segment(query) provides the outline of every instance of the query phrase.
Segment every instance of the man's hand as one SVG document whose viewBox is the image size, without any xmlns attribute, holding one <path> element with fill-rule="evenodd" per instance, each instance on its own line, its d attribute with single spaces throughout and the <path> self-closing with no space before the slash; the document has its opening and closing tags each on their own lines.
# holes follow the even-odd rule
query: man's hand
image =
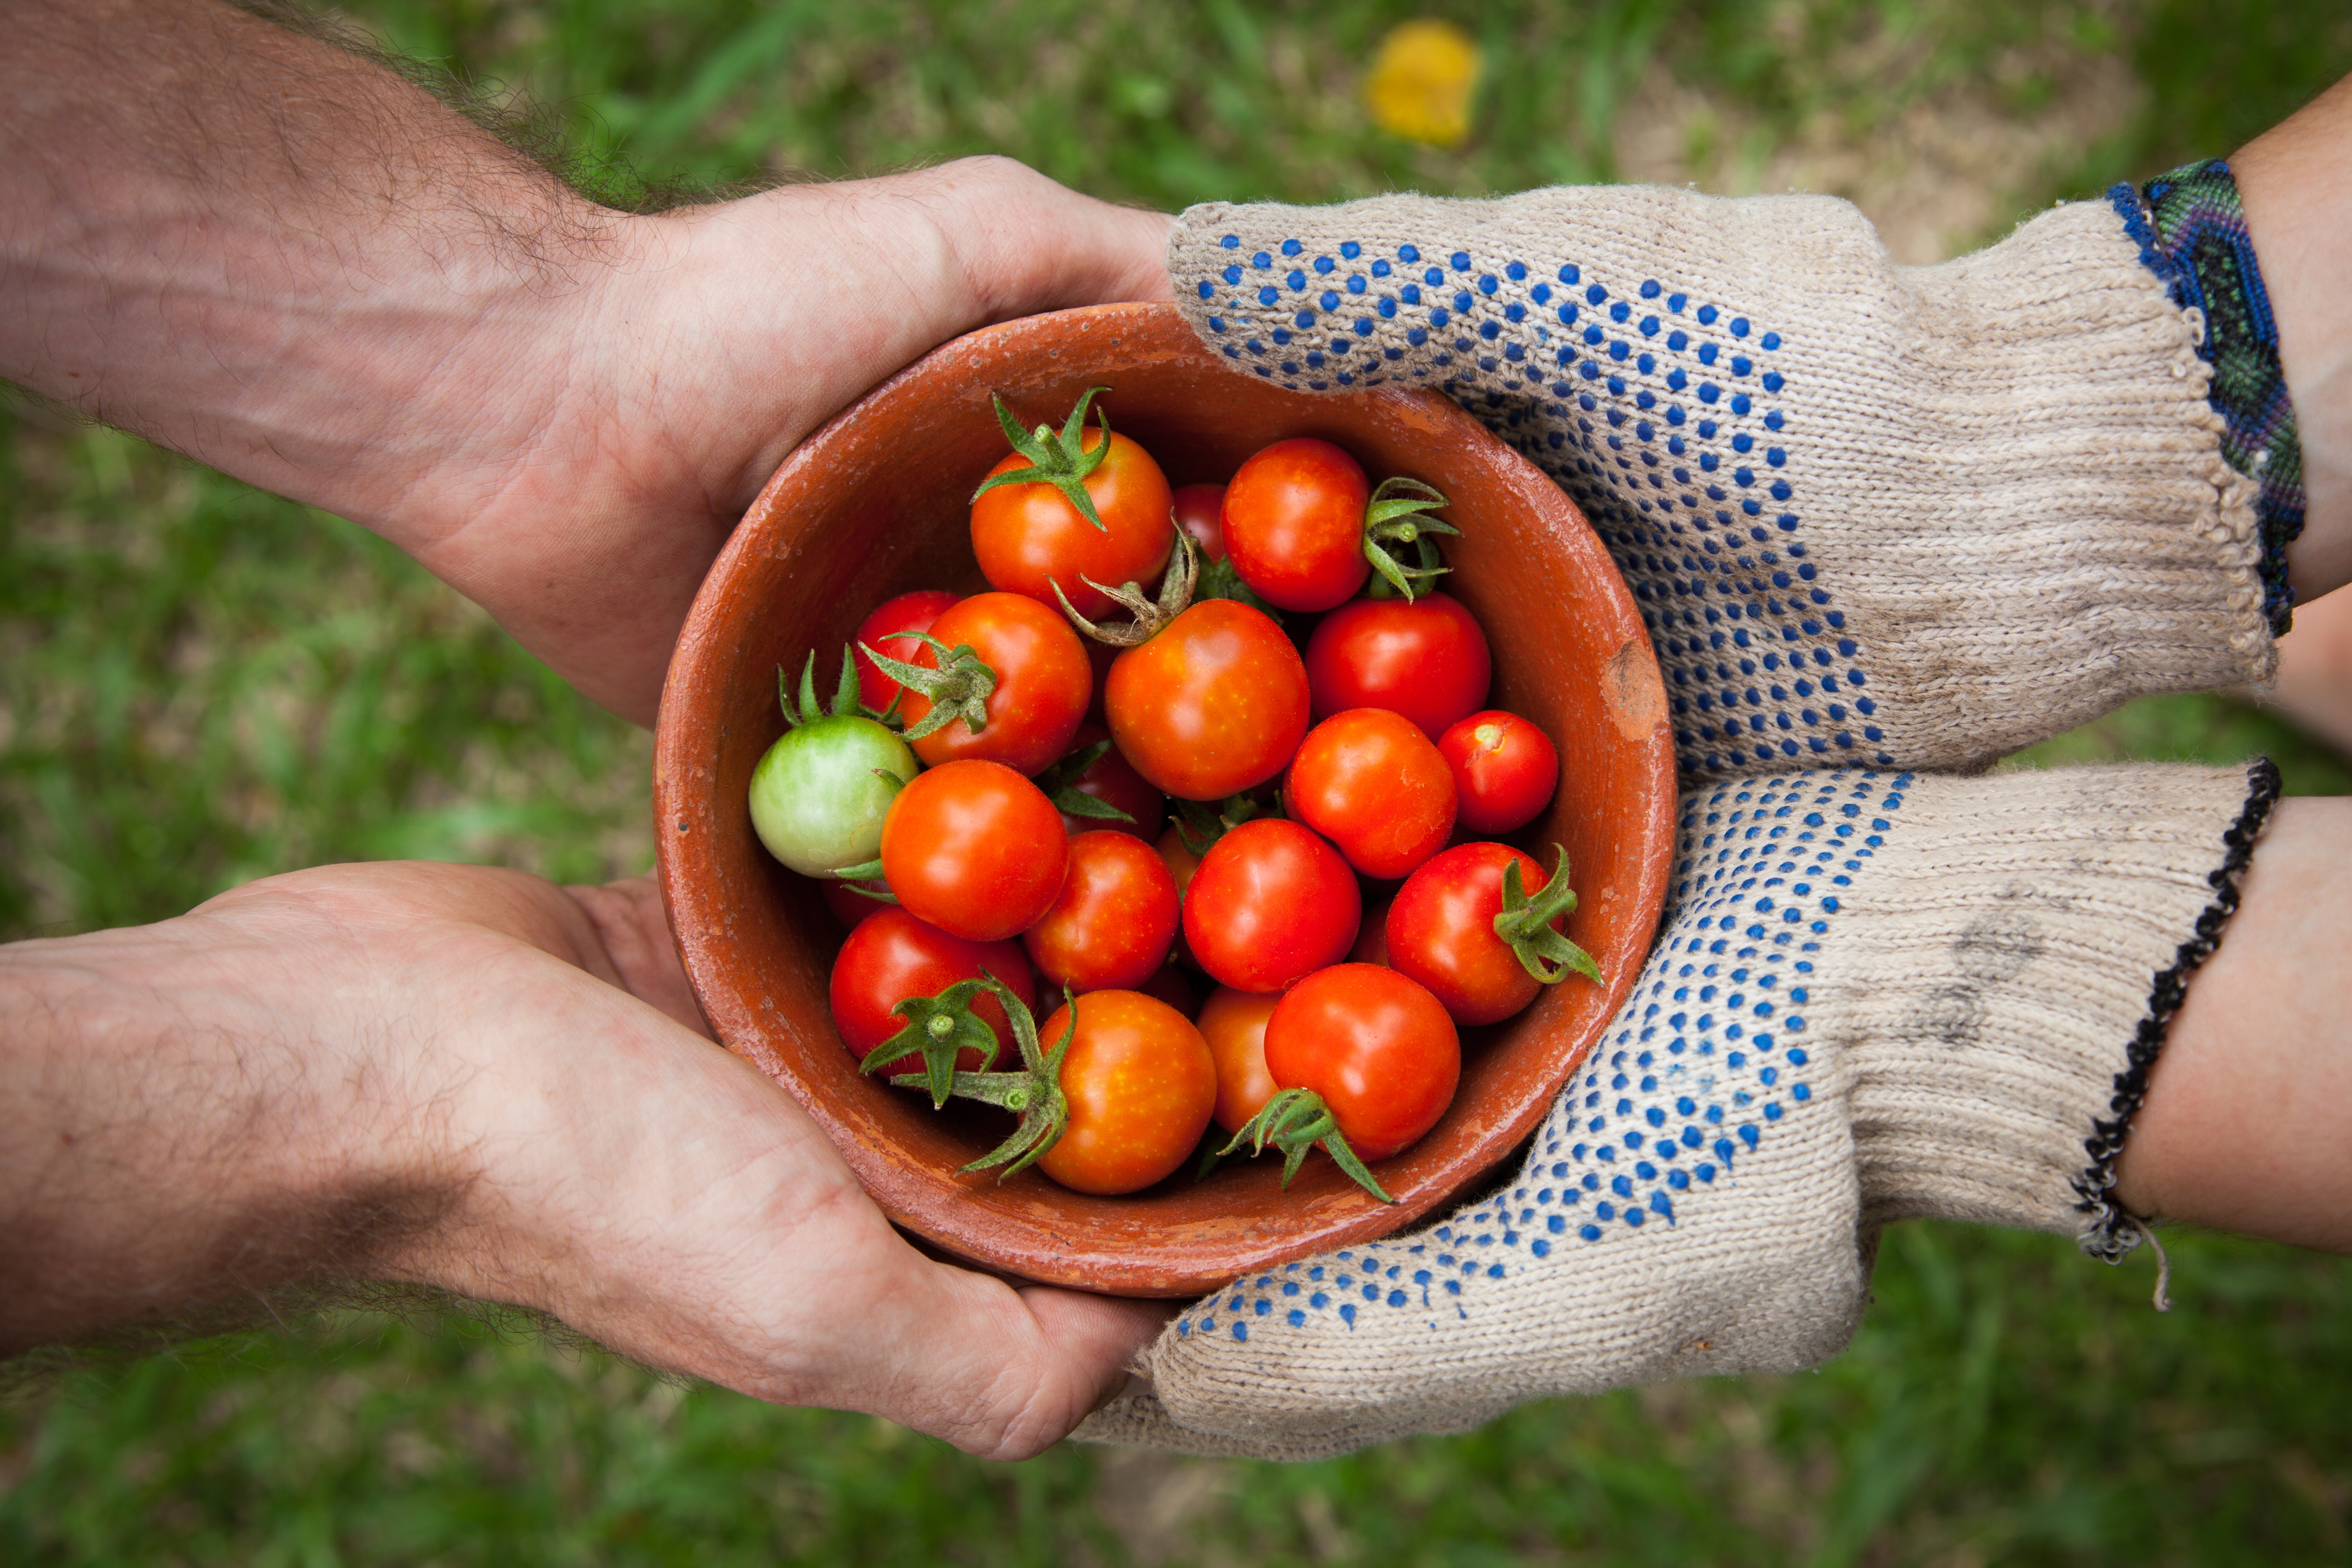
<svg viewBox="0 0 2352 1568">
<path fill-rule="evenodd" d="M 676 631 L 713 555 L 768 475 L 794 445 L 873 385 L 941 342 L 990 321 L 1072 305 L 1166 297 L 1166 219 L 1088 200 L 1005 159 L 975 159 L 884 179 L 795 187 L 653 217 L 601 209 L 383 67 L 207 0 L 0 0 L 0 373 L 94 416 L 142 433 L 253 483 L 343 514 L 380 531 L 481 605 L 585 694 L 641 723 L 650 721 Z"/>
<path fill-rule="evenodd" d="M 1022 1458 L 1049 1446 L 1122 1384 L 1124 1364 L 1167 1315 L 1151 1305 L 1003 1282 L 925 1258 L 871 1205 L 820 1131 L 782 1090 L 706 1037 L 650 883 L 566 889 L 517 873 L 420 863 L 322 868 L 257 882 L 157 926 L 0 948 L 0 1352 L 58 1342 L 326 1274 L 419 1281 L 547 1311 L 625 1354 L 772 1401 L 872 1411 L 996 1458 Z"/>
</svg>

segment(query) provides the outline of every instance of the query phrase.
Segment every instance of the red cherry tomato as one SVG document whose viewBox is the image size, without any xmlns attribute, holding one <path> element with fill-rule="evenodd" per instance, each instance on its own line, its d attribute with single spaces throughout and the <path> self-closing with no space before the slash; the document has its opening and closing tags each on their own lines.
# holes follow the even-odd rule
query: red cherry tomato
<svg viewBox="0 0 2352 1568">
<path fill-rule="evenodd" d="M 997 686 L 986 703 L 987 726 L 976 736 L 961 717 L 909 745 L 928 767 L 963 758 L 998 762 L 1024 775 L 1036 773 L 1065 754 L 1090 700 L 1091 669 L 1082 641 L 1059 613 L 1017 594 L 992 593 L 963 599 L 937 617 L 929 634 L 951 648 L 965 644 L 996 674 Z M 901 711 L 911 728 L 931 710 L 931 700 L 910 689 Z M 936 668 L 940 656 L 926 644 L 911 662 Z"/>
<path fill-rule="evenodd" d="M 1177 488 L 1172 493 L 1172 508 L 1175 523 L 1194 540 L 1204 563 L 1223 559 L 1226 554 L 1221 512 L 1226 486 L 1213 484 L 1194 484 Z"/>
<path fill-rule="evenodd" d="M 878 879 L 863 879 L 853 883 L 826 879 L 819 880 L 821 894 L 829 910 L 845 929 L 854 930 L 876 913 L 893 907 L 887 900 L 870 898 L 850 889 L 854 887 L 863 887 L 877 892 L 887 891 L 887 886 Z"/>
<path fill-rule="evenodd" d="M 898 793 L 885 821 L 880 853 L 886 881 L 908 911 L 956 935 L 987 942 L 1014 936 L 1045 913 L 1061 890 L 1067 860 L 1067 840 L 1058 812 L 1034 784 L 993 761 L 960 760 L 920 773 Z"/>
<path fill-rule="evenodd" d="M 1031 968 L 1017 942 L 977 942 L 955 936 L 894 907 L 875 904 L 877 913 L 857 925 L 835 960 L 831 977 L 831 1008 L 838 1033 L 853 1057 L 859 1058 L 899 1032 L 907 1022 L 891 1010 L 908 997 L 933 995 L 959 982 L 992 974 L 1033 1009 L 1036 996 Z M 994 1032 L 1001 1050 L 992 1065 L 1002 1070 L 1019 1066 L 1018 1047 L 999 999 L 984 991 L 974 998 L 971 1010 Z M 911 1053 L 878 1071 L 882 1082 L 894 1074 L 920 1072 L 922 1058 Z M 982 1053 L 967 1047 L 957 1055 L 959 1070 L 982 1070 Z"/>
<path fill-rule="evenodd" d="M 1114 609 L 1114 602 L 1083 582 L 1084 577 L 1114 588 L 1132 580 L 1150 590 L 1172 547 L 1170 488 L 1156 461 L 1137 443 L 1114 431 L 1108 456 L 1082 483 L 1105 527 L 1098 531 L 1050 483 L 1009 484 L 983 493 L 971 505 L 971 540 L 982 573 L 992 587 L 1033 598 L 1059 614 L 1055 582 L 1079 614 L 1094 619 Z M 1015 452 L 990 469 L 990 477 L 1030 465 Z M 1083 449 L 1090 452 L 1102 442 L 1099 426 L 1089 426 L 1080 437 Z"/>
<path fill-rule="evenodd" d="M 1278 1089 L 1265 1063 L 1264 1040 L 1266 1024 L 1281 998 L 1278 994 L 1244 993 L 1220 986 L 1202 1007 L 1197 1023 L 1215 1062 L 1218 1084 L 1213 1120 L 1229 1133 L 1237 1133 Z"/>
<path fill-rule="evenodd" d="M 1360 599 L 1343 606 L 1320 622 L 1309 640 L 1306 660 L 1317 720 L 1353 708 L 1374 707 L 1398 712 L 1413 721 L 1433 741 L 1485 702 L 1491 680 L 1491 658 L 1486 638 L 1466 608 L 1443 593 L 1428 593 L 1408 605 L 1401 599 Z"/>
<path fill-rule="evenodd" d="M 855 655 L 862 703 L 878 712 L 885 711 L 901 689 L 899 683 L 873 664 L 863 649 L 868 646 L 887 657 L 912 663 L 924 645 L 913 635 L 928 631 L 940 615 L 960 601 L 961 595 L 942 590 L 919 590 L 898 595 L 881 605 L 861 623 L 856 632 Z"/>
<path fill-rule="evenodd" d="M 1334 848 L 1302 826 L 1279 818 L 1259 818 L 1228 831 L 1203 855 L 1183 899 L 1183 930 L 1194 961 L 1213 977 L 1234 989 L 1258 993 L 1279 992 L 1309 973 L 1342 959 L 1356 940 L 1360 918 L 1360 894 L 1354 876 Z"/>
<path fill-rule="evenodd" d="M 1065 884 L 1053 906 L 1021 935 L 1024 948 L 1047 980 L 1077 992 L 1139 988 L 1162 968 L 1179 921 L 1179 898 L 1172 876 L 1151 845 L 1125 833 L 1085 832 L 1070 839 Z"/>
<path fill-rule="evenodd" d="M 1222 513 L 1225 546 L 1235 571 L 1248 586 L 1280 609 L 1307 612 L 1328 610 L 1345 602 L 1360 589 L 1370 569 L 1362 550 L 1364 523 L 1370 488 L 1360 464 L 1329 442 L 1303 437 L 1276 442 L 1245 460 L 1226 489 Z"/>
<path fill-rule="evenodd" d="M 1409 719 L 1382 710 L 1366 708 L 1336 714 L 1307 733 L 1292 763 L 1285 785 L 1289 810 L 1297 820 L 1332 841 L 1356 869 L 1378 879 L 1403 878 L 1444 846 L 1456 816 L 1453 775 L 1437 749 Z"/>
<path fill-rule="evenodd" d="M 1458 1032 L 1443 1005 L 1425 988 L 1394 969 L 1342 963 L 1307 975 L 1281 998 L 1265 1027 L 1265 1061 L 1272 1079 L 1283 1089 L 1304 1088 L 1321 1095 L 1357 1156 L 1370 1163 L 1401 1152 L 1433 1127 L 1451 1103 L 1460 1075 Z"/>
<path fill-rule="evenodd" d="M 1504 871 L 1511 863 L 1518 864 L 1524 891 L 1532 898 L 1549 879 L 1538 861 L 1503 844 L 1480 842 L 1458 846 L 1431 859 L 1408 879 L 1393 900 L 1385 925 L 1390 966 L 1425 985 L 1457 1023 L 1467 1026 L 1496 1022 L 1517 1014 L 1532 1001 L 1542 986 L 1496 932 L 1494 920 L 1502 911 Z"/>
<path fill-rule="evenodd" d="M 1050 1051 L 1076 1016 L 1076 1030 L 1058 1077 L 1070 1110 L 1067 1129 L 1036 1163 L 1051 1179 L 1076 1191 L 1108 1195 L 1134 1192 L 1160 1181 L 1188 1161 L 1206 1127 L 1216 1099 L 1216 1071 L 1206 1043 L 1191 1022 L 1162 1002 L 1133 991 L 1106 990 L 1087 994 L 1056 1010 L 1039 1028 L 1040 1042 Z"/>
<path fill-rule="evenodd" d="M 1167 805 L 1163 795 L 1141 777 L 1114 746 L 1069 783 L 1069 787 L 1126 813 L 1133 820 L 1129 823 L 1064 814 L 1065 828 L 1074 837 L 1084 832 L 1106 830 L 1128 834 L 1150 843 L 1158 837 L 1167 819 Z M 1072 754 L 1110 739 L 1108 728 L 1092 722 L 1082 723 L 1069 745 Z"/>
<path fill-rule="evenodd" d="M 1444 731 L 1437 746 L 1454 775 L 1457 789 L 1459 823 L 1467 831 L 1483 835 L 1506 834 L 1534 819 L 1552 799 L 1559 778 L 1559 757 L 1553 743 L 1538 726 L 1519 716 L 1498 710 L 1486 710 L 1465 717 Z"/>
<path fill-rule="evenodd" d="M 1233 600 L 1210 600 L 1192 605 L 1157 635 L 1117 658 L 1106 685 L 1106 713 L 1118 749 L 1145 779 L 1167 794 L 1192 800 L 1219 800 L 1276 776 L 1287 762 L 1307 731 L 1308 700 L 1304 665 L 1282 629 L 1262 612 Z"/>
</svg>

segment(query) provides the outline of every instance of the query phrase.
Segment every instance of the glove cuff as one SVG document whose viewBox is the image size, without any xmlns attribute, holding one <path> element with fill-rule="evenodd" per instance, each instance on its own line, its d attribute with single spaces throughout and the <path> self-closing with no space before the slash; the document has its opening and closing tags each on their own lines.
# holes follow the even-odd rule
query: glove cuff
<svg viewBox="0 0 2352 1568">
<path fill-rule="evenodd" d="M 2263 759 L 2243 770 L 2184 767 L 2080 770 L 1951 783 L 1906 802 L 1910 832 L 1885 847 L 1877 874 L 1903 902 L 1850 925 L 1839 950 L 1837 991 L 1816 1012 L 1844 1038 L 1864 1225 L 1928 1215 L 2074 1234 L 2084 1250 L 2114 1262 L 2140 1239 L 2138 1226 L 2112 1201 L 2114 1169 L 2169 1024 L 2196 970 L 2216 948 L 2238 899 L 2238 883 L 2279 789 L 2276 768 Z"/>
<path fill-rule="evenodd" d="M 1211 204 L 1186 212 L 1168 251 L 1180 304 L 1205 342 L 1244 372 L 1307 390 L 1405 384 L 1442 389 L 1559 481 L 1580 505 L 1633 588 L 1667 678 L 1680 762 L 1687 777 L 1822 764 L 1969 771 L 2143 694 L 2260 682 L 2273 668 L 2252 482 L 2226 462 L 2197 314 L 2174 302 L 2113 205 L 2090 202 L 2048 211 L 1987 251 L 1935 268 L 1897 268 L 1857 209 L 1826 197 L 1721 198 L 1659 187 L 1561 187 L 1486 203 L 1391 196 L 1321 209 Z"/>
</svg>

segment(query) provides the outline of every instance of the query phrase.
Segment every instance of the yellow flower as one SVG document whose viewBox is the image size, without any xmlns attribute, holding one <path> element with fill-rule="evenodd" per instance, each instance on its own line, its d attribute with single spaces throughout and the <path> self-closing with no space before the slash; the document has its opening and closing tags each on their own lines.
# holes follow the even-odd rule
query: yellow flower
<svg viewBox="0 0 2352 1568">
<path fill-rule="evenodd" d="M 1374 121 L 1386 131 L 1409 139 L 1448 148 L 1459 146 L 1469 134 L 1471 100 L 1481 64 L 1477 45 L 1459 28 L 1443 20 L 1418 20 L 1399 25 L 1382 40 L 1364 85 L 1364 98 Z"/>
</svg>

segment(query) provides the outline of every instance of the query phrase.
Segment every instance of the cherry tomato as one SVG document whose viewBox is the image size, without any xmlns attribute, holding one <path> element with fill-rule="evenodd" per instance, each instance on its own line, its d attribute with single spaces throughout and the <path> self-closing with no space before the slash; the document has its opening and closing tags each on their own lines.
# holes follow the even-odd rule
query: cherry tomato
<svg viewBox="0 0 2352 1568">
<path fill-rule="evenodd" d="M 860 688 L 860 701 L 878 712 L 885 711 L 901 689 L 899 683 L 875 665 L 863 650 L 869 646 L 887 658 L 912 662 L 923 645 L 913 634 L 925 633 L 943 612 L 957 603 L 961 596 L 943 590 L 919 590 L 896 596 L 877 608 L 858 626 L 855 641 L 855 656 Z"/>
<path fill-rule="evenodd" d="M 1390 966 L 1427 986 L 1456 1022 L 1465 1026 L 1497 1022 L 1525 1009 L 1542 987 L 1495 931 L 1494 921 L 1502 910 L 1504 869 L 1513 862 L 1519 866 L 1523 891 L 1532 897 L 1549 879 L 1537 860 L 1506 845 L 1482 842 L 1460 845 L 1432 858 L 1407 880 L 1393 900 L 1385 925 Z"/>
<path fill-rule="evenodd" d="M 891 1010 L 908 997 L 934 995 L 956 983 L 991 973 L 1033 1009 L 1036 994 L 1030 965 L 1016 942 L 973 942 L 950 934 L 898 909 L 875 903 L 877 913 L 861 922 L 845 942 L 833 966 L 830 994 L 833 1017 L 845 1047 L 858 1059 L 899 1032 L 907 1022 Z M 995 1034 L 1000 1048 L 992 1065 L 1003 1070 L 1020 1065 L 1019 1051 L 1000 1000 L 983 990 L 973 1001 L 972 1010 Z M 892 1074 L 921 1072 L 922 1058 L 911 1053 L 877 1072 L 883 1082 Z M 959 1070 L 981 1070 L 982 1053 L 968 1047 L 957 1054 Z"/>
<path fill-rule="evenodd" d="M 1084 832 L 1069 840 L 1066 879 L 1054 905 L 1021 935 L 1024 947 L 1046 979 L 1078 992 L 1139 988 L 1163 966 L 1179 921 L 1179 895 L 1167 867 L 1150 845 L 1124 832 Z"/>
<path fill-rule="evenodd" d="M 1259 818 L 1232 828 L 1203 855 L 1183 899 L 1183 929 L 1193 959 L 1212 976 L 1234 989 L 1260 993 L 1281 991 L 1309 973 L 1342 959 L 1356 940 L 1360 918 L 1360 890 L 1346 863 L 1329 845 L 1298 824 L 1279 818 Z"/>
<path fill-rule="evenodd" d="M 987 726 L 976 736 L 961 717 L 910 744 L 927 767 L 962 758 L 998 762 L 1024 775 L 1039 772 L 1066 753 L 1091 698 L 1091 668 L 1080 638 L 1058 612 L 1014 593 L 991 593 L 961 600 L 938 616 L 929 634 L 950 647 L 968 644 L 996 676 L 996 688 L 986 702 Z M 931 710 L 931 700 L 909 689 L 901 712 L 911 729 Z M 911 663 L 937 668 L 940 655 L 925 644 Z"/>
<path fill-rule="evenodd" d="M 1069 783 L 1067 786 L 1126 813 L 1133 820 L 1129 823 L 1064 814 L 1065 828 L 1073 836 L 1090 831 L 1108 830 L 1131 835 L 1149 843 L 1157 838 L 1167 820 L 1167 803 L 1160 792 L 1143 779 L 1114 746 Z M 1108 728 L 1090 721 L 1081 724 L 1068 748 L 1074 753 L 1110 739 Z"/>
<path fill-rule="evenodd" d="M 1370 486 L 1363 469 L 1350 456 L 1328 442 L 1305 437 L 1276 442 L 1247 458 L 1227 487 L 1221 513 L 1226 550 L 1236 572 L 1249 587 L 1280 609 L 1310 612 L 1327 610 L 1343 603 L 1359 591 L 1370 569 L 1362 549 Z"/>
<path fill-rule="evenodd" d="M 1289 810 L 1297 820 L 1330 840 L 1358 870 L 1379 879 L 1403 878 L 1444 847 L 1453 826 L 1455 812 L 1454 776 L 1435 747 L 1409 719 L 1382 710 L 1366 708 L 1341 712 L 1318 725 L 1303 741 L 1285 781 Z"/>
<path fill-rule="evenodd" d="M 1194 984 L 1182 970 L 1171 963 L 1163 966 L 1136 990 L 1164 1003 L 1190 1019 L 1195 1019 L 1200 1008 L 1200 1000 Z"/>
<path fill-rule="evenodd" d="M 1098 617 L 1112 610 L 1115 603 L 1080 578 L 1116 587 L 1133 580 L 1149 590 L 1165 564 L 1172 544 L 1171 489 L 1156 461 L 1132 439 L 1113 431 L 1108 456 L 1082 483 L 1105 527 L 1098 531 L 1050 483 L 1009 484 L 983 493 L 971 505 L 971 540 L 982 573 L 992 587 L 1034 599 L 1059 614 L 1055 582 L 1081 616 Z M 990 477 L 1030 465 L 1015 452 L 991 468 Z M 1099 426 L 1088 426 L 1080 437 L 1082 449 L 1091 451 L 1102 443 Z"/>
<path fill-rule="evenodd" d="M 1538 726 L 1521 717 L 1499 710 L 1486 710 L 1465 717 L 1444 731 L 1437 747 L 1452 772 L 1457 787 L 1459 823 L 1467 831 L 1487 836 L 1507 833 L 1534 819 L 1551 800 L 1559 779 L 1559 756 L 1553 743 Z"/>
<path fill-rule="evenodd" d="M 885 879 L 908 911 L 956 935 L 984 942 L 1010 938 L 1034 922 L 1052 906 L 1063 885 L 1068 844 L 1058 812 L 1036 786 L 1000 763 L 961 759 L 922 773 L 900 790 L 885 822 L 880 850 Z"/>
<path fill-rule="evenodd" d="M 1174 521 L 1197 543 L 1203 563 L 1223 559 L 1226 553 L 1221 512 L 1226 486 L 1213 484 L 1192 484 L 1175 489 L 1171 499 Z"/>
<path fill-rule="evenodd" d="M 1167 794 L 1193 801 L 1221 799 L 1276 776 L 1295 752 L 1307 727 L 1308 699 L 1304 664 L 1282 630 L 1264 613 L 1229 599 L 1193 604 L 1157 635 L 1117 658 L 1106 685 L 1107 721 L 1119 751 L 1145 779 Z"/>
<path fill-rule="evenodd" d="M 1441 593 L 1426 593 L 1409 605 L 1401 599 L 1360 599 L 1343 606 L 1317 625 L 1305 656 L 1317 720 L 1353 708 L 1372 707 L 1396 711 L 1413 721 L 1433 741 L 1486 700 L 1491 680 L 1491 657 L 1486 637 L 1470 613 L 1459 602 Z"/>
<path fill-rule="evenodd" d="M 1251 994 L 1220 986 L 1202 1007 L 1197 1022 L 1216 1066 L 1217 1091 L 1213 1120 L 1229 1133 L 1238 1132 L 1278 1089 L 1265 1063 L 1264 1038 L 1266 1025 L 1281 997 L 1274 994 Z"/>
<path fill-rule="evenodd" d="M 866 897 L 851 889 L 855 887 L 866 888 L 877 892 L 887 891 L 887 886 L 877 879 L 846 882 L 833 879 L 822 879 L 819 889 L 828 909 L 845 929 L 854 930 L 876 913 L 893 906 L 886 900 Z"/>
<path fill-rule="evenodd" d="M 1070 1110 L 1067 1129 L 1037 1163 L 1051 1179 L 1076 1191 L 1108 1195 L 1135 1192 L 1164 1179 L 1189 1160 L 1207 1125 L 1216 1100 L 1216 1070 L 1207 1045 L 1192 1024 L 1166 1004 L 1133 991 L 1108 990 L 1090 993 L 1058 1009 L 1039 1028 L 1040 1041 L 1049 1051 L 1062 1037 L 1075 1010 L 1077 1027 L 1058 1078 Z"/>
<path fill-rule="evenodd" d="M 1368 1163 L 1402 1151 L 1433 1126 L 1452 1102 L 1460 1072 L 1459 1039 L 1454 1022 L 1430 991 L 1394 969 L 1353 963 L 1330 966 L 1304 978 L 1281 998 L 1265 1027 L 1264 1050 L 1267 1071 L 1280 1088 L 1308 1088 L 1322 1096 L 1351 1149 Z"/>
</svg>

